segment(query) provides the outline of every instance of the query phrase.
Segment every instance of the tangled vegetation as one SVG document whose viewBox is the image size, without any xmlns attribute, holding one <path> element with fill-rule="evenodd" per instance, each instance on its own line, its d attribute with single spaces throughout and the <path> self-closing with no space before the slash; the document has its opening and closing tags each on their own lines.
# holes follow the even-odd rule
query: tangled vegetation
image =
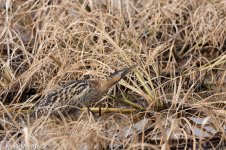
<svg viewBox="0 0 226 150">
<path fill-rule="evenodd" d="M 85 0 L 57 1 L 47 0 L 30 0 L 26 1 L 20 0 L 2 0 L 0 6 L 1 15 L 0 22 L 0 121 L 0 149 L 8 148 L 67 149 L 187 149 L 210 148 L 217 149 L 225 147 L 226 138 L 225 134 L 226 128 L 226 12 L 226 2 L 219 0 L 158 0 L 133 0 L 129 1 L 111 0 Z M 103 79 L 116 69 L 120 69 L 132 65 L 137 65 L 136 69 L 110 90 L 108 95 L 104 97 L 92 108 L 88 112 L 85 107 L 78 113 L 59 118 L 45 116 L 38 118 L 31 118 L 30 114 L 35 103 L 52 90 L 72 80 L 85 79 Z"/>
</svg>

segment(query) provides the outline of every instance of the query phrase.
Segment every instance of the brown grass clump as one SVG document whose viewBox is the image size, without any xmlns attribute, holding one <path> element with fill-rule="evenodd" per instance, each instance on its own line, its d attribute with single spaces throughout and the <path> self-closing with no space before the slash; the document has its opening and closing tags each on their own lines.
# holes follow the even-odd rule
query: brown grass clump
<svg viewBox="0 0 226 150">
<path fill-rule="evenodd" d="M 2 0 L 0 4 L 0 98 L 1 115 L 0 124 L 0 143 L 1 149 L 11 148 L 78 149 L 152 149 L 221 148 L 225 147 L 226 113 L 226 47 L 225 43 L 226 31 L 226 2 L 216 0 L 191 1 L 170 0 L 160 1 L 150 0 L 138 1 L 134 0 L 130 1 L 111 0 L 107 1 L 98 0 L 94 1 L 89 0 L 81 1 L 57 1 L 47 0 L 39 1 L 31 0 L 27 1 L 19 0 Z M 103 78 L 116 69 L 131 65 L 137 64 L 137 69 L 109 91 L 110 95 L 99 102 L 101 108 L 90 108 L 91 113 L 85 109 L 75 116 L 61 116 L 61 118 L 44 116 L 38 119 L 31 118 L 30 113 L 33 107 L 34 103 L 38 101 L 51 90 L 71 80 L 98 78 Z"/>
</svg>

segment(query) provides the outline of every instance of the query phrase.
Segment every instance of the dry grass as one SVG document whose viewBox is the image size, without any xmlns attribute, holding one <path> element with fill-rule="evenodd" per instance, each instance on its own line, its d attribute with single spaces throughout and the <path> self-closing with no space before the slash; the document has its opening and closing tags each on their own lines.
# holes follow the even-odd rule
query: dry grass
<svg viewBox="0 0 226 150">
<path fill-rule="evenodd" d="M 80 1 L 57 1 L 45 0 L 39 1 L 1 0 L 0 37 L 0 74 L 1 118 L 0 143 L 1 149 L 12 148 L 30 148 L 63 149 L 158 149 L 183 148 L 190 147 L 194 149 L 203 144 L 210 147 L 209 141 L 219 146 L 224 145 L 226 138 L 225 133 L 226 107 L 226 47 L 225 43 L 226 31 L 226 2 L 218 0 L 189 1 L 171 0 L 154 1 L 156 0 L 130 1 L 111 0 L 105 1 L 100 0 L 94 1 L 90 0 Z M 59 119 L 46 116 L 36 119 L 29 117 L 33 104 L 50 91 L 71 80 L 93 78 L 102 79 L 115 69 L 126 67 L 137 63 L 137 69 L 108 92 L 115 97 L 105 98 L 100 102 L 103 110 L 112 112 L 98 116 L 99 109 L 93 108 L 94 114 L 90 114 L 85 111 L 76 116 L 76 118 L 63 116 Z M 203 121 L 196 121 L 201 117 Z M 135 108 L 139 108 L 136 112 Z"/>
</svg>

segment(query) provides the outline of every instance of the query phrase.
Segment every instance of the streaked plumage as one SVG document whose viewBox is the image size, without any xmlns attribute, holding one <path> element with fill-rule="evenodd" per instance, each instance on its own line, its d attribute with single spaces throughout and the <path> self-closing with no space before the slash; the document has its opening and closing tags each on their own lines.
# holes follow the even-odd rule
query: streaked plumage
<svg viewBox="0 0 226 150">
<path fill-rule="evenodd" d="M 84 106 L 88 106 L 102 98 L 102 97 L 109 89 L 110 88 L 124 77 L 127 73 L 131 71 L 135 66 L 131 66 L 133 67 L 126 68 L 115 72 L 110 75 L 107 79 L 103 80 L 96 81 L 94 80 L 82 80 L 72 81 L 54 90 L 45 97 L 38 102 L 35 106 L 33 114 L 35 113 L 35 115 L 39 114 L 43 114 L 49 111 L 52 112 L 52 110 L 56 111 L 61 113 L 66 111 L 67 112 L 73 108 Z"/>
</svg>

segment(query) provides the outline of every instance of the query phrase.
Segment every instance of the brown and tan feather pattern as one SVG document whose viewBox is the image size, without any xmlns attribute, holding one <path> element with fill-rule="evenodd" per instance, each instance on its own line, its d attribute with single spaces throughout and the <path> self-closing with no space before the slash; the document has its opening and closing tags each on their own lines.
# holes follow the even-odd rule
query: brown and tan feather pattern
<svg viewBox="0 0 226 150">
<path fill-rule="evenodd" d="M 102 98 L 102 97 L 111 87 L 122 79 L 126 74 L 132 70 L 135 66 L 131 66 L 131 67 L 120 70 L 113 73 L 108 77 L 104 80 L 94 81 L 96 80 L 82 80 L 72 81 L 56 89 L 51 92 L 45 97 L 38 102 L 35 106 L 34 110 L 33 115 L 38 115 L 46 113 L 55 111 L 59 113 L 63 112 L 67 112 L 71 110 L 73 108 L 75 108 L 83 106 L 88 106 Z"/>
</svg>

